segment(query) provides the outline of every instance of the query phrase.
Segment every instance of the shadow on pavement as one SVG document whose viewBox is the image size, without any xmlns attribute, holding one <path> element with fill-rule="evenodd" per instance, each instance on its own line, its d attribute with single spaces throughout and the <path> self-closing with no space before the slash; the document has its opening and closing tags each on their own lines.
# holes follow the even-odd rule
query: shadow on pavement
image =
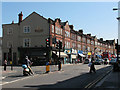
<svg viewBox="0 0 120 90">
<path fill-rule="evenodd" d="M 96 71 L 96 73 L 90 73 L 92 74 L 88 73 L 84 73 L 83 71 L 82 75 L 80 72 L 80 75 L 66 80 L 62 81 L 63 80 L 58 80 L 57 82 L 53 84 L 39 85 L 26 85 L 23 87 L 32 88 L 38 88 L 36 89 L 45 88 L 83 88 L 91 82 L 103 74 L 104 74 L 113 67 L 111 66 L 107 66 L 109 67 L 102 68 Z M 63 73 L 62 75 L 64 75 Z"/>
</svg>

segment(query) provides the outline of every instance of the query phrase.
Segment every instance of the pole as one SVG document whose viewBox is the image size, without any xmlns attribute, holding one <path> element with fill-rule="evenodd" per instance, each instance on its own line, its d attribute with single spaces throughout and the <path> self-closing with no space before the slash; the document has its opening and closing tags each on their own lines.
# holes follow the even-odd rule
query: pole
<svg viewBox="0 0 120 90">
<path fill-rule="evenodd" d="M 59 42 L 59 54 L 58 65 L 58 71 L 62 70 L 61 69 L 61 65 L 60 56 L 60 39 Z"/>
<path fill-rule="evenodd" d="M 59 61 L 60 59 L 60 39 L 59 41 Z"/>
<path fill-rule="evenodd" d="M 118 48 L 118 38 L 117 41 L 117 62 L 119 58 L 118 57 L 119 54 L 118 51 L 119 53 Z"/>
<path fill-rule="evenodd" d="M 13 61 L 12 50 L 12 44 L 10 48 L 11 48 L 11 70 L 13 70 Z"/>
</svg>

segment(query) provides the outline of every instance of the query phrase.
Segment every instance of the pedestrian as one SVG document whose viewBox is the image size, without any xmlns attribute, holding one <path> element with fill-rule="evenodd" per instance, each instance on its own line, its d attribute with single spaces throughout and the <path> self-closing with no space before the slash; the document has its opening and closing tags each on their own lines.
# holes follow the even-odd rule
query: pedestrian
<svg viewBox="0 0 120 90">
<path fill-rule="evenodd" d="M 95 66 L 94 60 L 91 60 L 90 70 L 89 73 L 92 73 L 92 70 L 95 74 L 96 72 L 95 68 L 94 64 Z"/>
<path fill-rule="evenodd" d="M 7 60 L 5 58 L 4 63 L 4 71 L 6 71 L 7 64 Z"/>
<path fill-rule="evenodd" d="M 31 74 L 34 74 L 31 68 L 31 66 L 33 62 L 30 61 L 27 55 L 25 59 L 26 60 L 26 64 L 29 69 Z"/>
<path fill-rule="evenodd" d="M 61 69 L 61 61 L 59 59 L 58 64 L 58 71 L 62 70 Z"/>
</svg>

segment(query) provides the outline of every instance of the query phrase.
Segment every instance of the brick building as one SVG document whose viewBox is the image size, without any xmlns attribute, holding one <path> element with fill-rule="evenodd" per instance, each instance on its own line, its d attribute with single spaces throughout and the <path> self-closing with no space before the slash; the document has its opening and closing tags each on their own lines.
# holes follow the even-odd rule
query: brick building
<svg viewBox="0 0 120 90">
<path fill-rule="evenodd" d="M 42 65 L 46 63 L 46 61 L 51 60 L 54 62 L 57 62 L 58 58 L 58 49 L 56 49 L 56 42 L 60 40 L 62 43 L 61 56 L 60 56 L 62 63 L 71 63 L 75 61 L 80 57 L 88 58 L 95 55 L 101 56 L 103 52 L 108 52 L 112 54 L 115 54 L 115 40 L 109 40 L 103 41 L 103 38 L 97 39 L 97 37 L 90 34 L 85 34 L 84 35 L 83 30 L 74 30 L 74 26 L 73 25 L 69 25 L 69 22 L 68 21 L 64 22 L 61 21 L 60 18 L 53 20 L 49 18 L 47 19 L 42 16 L 41 16 L 35 12 L 32 13 L 24 19 L 22 19 L 23 16 L 22 11 L 19 15 L 19 19 L 18 23 L 11 22 L 13 23 L 9 24 L 5 24 L 1 27 L 3 27 L 3 45 L 2 43 L 3 60 L 6 59 L 9 61 L 11 59 L 7 56 L 9 56 L 9 50 L 11 47 L 12 51 L 12 59 L 13 63 L 17 65 L 17 64 L 22 63 L 26 55 L 28 55 L 31 60 L 38 65 Z M 49 38 L 50 38 L 50 47 L 48 48 L 46 48 L 46 39 Z"/>
</svg>

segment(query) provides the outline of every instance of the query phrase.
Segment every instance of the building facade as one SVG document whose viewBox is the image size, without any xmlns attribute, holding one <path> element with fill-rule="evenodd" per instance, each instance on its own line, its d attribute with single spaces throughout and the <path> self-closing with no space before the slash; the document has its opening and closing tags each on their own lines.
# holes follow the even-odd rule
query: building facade
<svg viewBox="0 0 120 90">
<path fill-rule="evenodd" d="M 71 63 L 78 60 L 79 57 L 89 58 L 96 55 L 101 56 L 103 52 L 108 52 L 112 54 L 115 54 L 115 40 L 111 40 L 103 41 L 103 39 L 97 39 L 97 37 L 95 36 L 91 36 L 91 34 L 85 34 L 84 35 L 83 30 L 74 30 L 74 26 L 73 25 L 69 25 L 69 22 L 68 21 L 64 22 L 61 21 L 60 18 L 53 20 L 49 18 L 47 19 L 42 16 L 41 16 L 35 12 L 32 13 L 24 19 L 22 19 L 23 15 L 22 12 L 17 16 L 19 16 L 19 20 L 18 23 L 11 22 L 13 23 L 9 24 L 5 24 L 2 26 L 3 30 L 3 37 L 2 52 L 3 56 L 2 60 L 6 59 L 9 61 L 13 60 L 13 64 L 18 65 L 18 64 L 23 62 L 26 55 L 28 55 L 31 60 L 38 65 L 46 64 L 45 63 L 49 60 L 53 60 L 51 61 L 57 62 L 59 56 L 58 53 L 59 53 L 57 48 L 56 50 L 56 43 L 59 41 L 63 42 L 62 43 L 61 55 L 60 56 L 62 63 Z M 46 47 L 46 39 L 49 38 L 50 40 L 50 48 Z"/>
<path fill-rule="evenodd" d="M 2 62 L 2 37 L 0 37 L 0 66 Z"/>
</svg>

